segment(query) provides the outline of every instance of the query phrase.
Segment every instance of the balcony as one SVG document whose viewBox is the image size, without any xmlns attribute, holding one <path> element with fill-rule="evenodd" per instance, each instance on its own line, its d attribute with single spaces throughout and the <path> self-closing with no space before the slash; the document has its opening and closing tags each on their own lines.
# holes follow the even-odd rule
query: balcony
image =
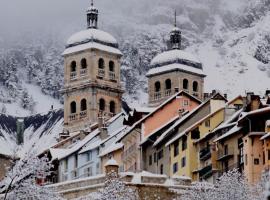
<svg viewBox="0 0 270 200">
<path fill-rule="evenodd" d="M 86 118 L 87 116 L 87 111 L 81 111 L 80 114 L 80 119 Z"/>
<path fill-rule="evenodd" d="M 98 69 L 98 76 L 102 78 L 105 77 L 105 70 L 103 69 Z"/>
<path fill-rule="evenodd" d="M 116 77 L 115 73 L 110 71 L 109 74 L 109 78 L 110 80 L 114 80 L 115 82 L 116 79 Z"/>
<path fill-rule="evenodd" d="M 73 114 L 69 115 L 69 121 L 74 121 L 78 120 L 78 114 Z"/>
<path fill-rule="evenodd" d="M 207 160 L 207 159 L 211 158 L 211 154 L 210 147 L 205 147 L 207 148 L 202 149 L 199 154 L 200 160 L 203 161 Z"/>
<path fill-rule="evenodd" d="M 200 170 L 199 171 L 199 175 L 200 179 L 203 179 L 204 180 L 212 176 L 212 165 L 211 164 L 205 167 Z"/>
<path fill-rule="evenodd" d="M 77 72 L 75 71 L 76 72 L 71 72 L 70 75 L 70 80 L 76 80 L 77 76 Z"/>
<path fill-rule="evenodd" d="M 233 149 L 228 149 L 227 151 L 221 150 L 218 151 L 218 157 L 217 161 L 223 161 L 227 160 L 231 158 L 233 158 L 234 154 L 233 151 L 234 153 Z"/>
<path fill-rule="evenodd" d="M 83 77 L 87 75 L 87 69 L 81 69 L 80 72 L 80 76 Z"/>
<path fill-rule="evenodd" d="M 154 95 L 154 100 L 158 100 L 161 99 L 161 92 L 155 92 Z"/>
<path fill-rule="evenodd" d="M 166 97 L 171 96 L 172 92 L 172 90 L 171 89 L 167 89 L 166 91 L 165 89 L 165 95 Z"/>
</svg>

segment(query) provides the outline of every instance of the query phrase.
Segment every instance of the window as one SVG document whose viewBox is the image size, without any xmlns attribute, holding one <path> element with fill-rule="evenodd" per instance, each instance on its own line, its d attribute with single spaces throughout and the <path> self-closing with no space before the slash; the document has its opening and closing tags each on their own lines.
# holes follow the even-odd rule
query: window
<svg viewBox="0 0 270 200">
<path fill-rule="evenodd" d="M 151 167 L 152 163 L 152 155 L 150 155 L 149 158 L 149 164 Z"/>
<path fill-rule="evenodd" d="M 205 126 L 208 127 L 210 127 L 210 120 L 206 120 L 205 122 Z"/>
<path fill-rule="evenodd" d="M 155 151 L 154 156 L 154 163 L 158 162 L 157 161 L 157 153 Z"/>
<path fill-rule="evenodd" d="M 76 63 L 77 62 L 73 61 L 71 63 L 71 72 L 76 72 Z"/>
<path fill-rule="evenodd" d="M 256 158 L 254 160 L 254 165 L 259 165 L 259 160 L 260 159 Z"/>
<path fill-rule="evenodd" d="M 162 157 L 163 159 L 163 150 L 160 150 L 158 153 L 158 159 L 159 161 Z"/>
<path fill-rule="evenodd" d="M 161 85 L 159 81 L 155 83 L 155 92 L 160 92 L 161 88 Z"/>
<path fill-rule="evenodd" d="M 172 86 L 170 78 L 169 80 L 168 78 L 165 82 L 166 90 L 170 90 Z"/>
<path fill-rule="evenodd" d="M 88 167 L 90 168 L 87 168 L 87 176 L 92 176 L 93 174 L 93 172 L 92 167 Z"/>
<path fill-rule="evenodd" d="M 183 100 L 183 106 L 188 106 L 189 104 L 189 100 Z"/>
<path fill-rule="evenodd" d="M 76 153 L 74 160 L 74 165 L 76 169 L 78 166 L 78 155 Z"/>
<path fill-rule="evenodd" d="M 81 61 L 81 67 L 82 69 L 86 69 L 87 67 L 87 62 L 85 58 L 84 57 Z"/>
<path fill-rule="evenodd" d="M 101 57 L 98 62 L 98 65 L 99 69 L 104 69 L 104 61 Z"/>
<path fill-rule="evenodd" d="M 87 103 L 86 99 L 82 99 L 81 102 L 81 111 L 83 111 L 87 110 Z"/>
<path fill-rule="evenodd" d="M 183 89 L 188 90 L 189 88 L 188 84 L 189 84 L 187 79 L 184 79 L 183 82 Z"/>
<path fill-rule="evenodd" d="M 68 159 L 67 157 L 64 161 L 64 171 L 67 172 L 68 170 Z"/>
<path fill-rule="evenodd" d="M 179 156 L 179 144 L 177 140 L 174 144 L 174 156 L 175 158 L 178 154 Z"/>
<path fill-rule="evenodd" d="M 186 157 L 183 157 L 181 160 L 181 166 L 182 168 L 186 166 Z"/>
<path fill-rule="evenodd" d="M 178 163 L 177 162 L 173 164 L 173 173 L 176 173 L 178 170 Z"/>
<path fill-rule="evenodd" d="M 163 170 L 164 172 L 163 168 L 164 168 L 162 163 L 160 166 L 160 174 L 162 174 L 164 173 Z"/>
<path fill-rule="evenodd" d="M 228 155 L 228 145 L 225 145 L 224 148 L 224 155 Z"/>
<path fill-rule="evenodd" d="M 182 151 L 184 151 L 187 147 L 187 137 L 185 134 L 182 138 Z"/>
<path fill-rule="evenodd" d="M 92 160 L 92 152 L 90 150 L 87 154 L 87 162 Z"/>
<path fill-rule="evenodd" d="M 199 128 L 197 128 L 191 131 L 191 139 L 199 139 L 200 137 L 200 133 Z"/>
<path fill-rule="evenodd" d="M 74 101 L 72 102 L 71 102 L 70 106 L 70 110 L 71 114 L 77 113 L 76 112 L 76 102 Z"/>
<path fill-rule="evenodd" d="M 99 173 L 99 169 L 100 167 L 98 162 L 96 165 L 96 172 Z"/>
<path fill-rule="evenodd" d="M 234 104 L 234 106 L 236 110 L 240 110 L 243 106 L 242 104 Z"/>
<path fill-rule="evenodd" d="M 116 114 L 115 113 L 115 103 L 116 102 L 112 101 L 110 103 L 110 113 Z"/>
<path fill-rule="evenodd" d="M 104 99 L 100 99 L 99 102 L 99 110 L 101 111 L 105 111 L 105 100 Z"/>
<path fill-rule="evenodd" d="M 114 72 L 114 70 L 115 66 L 113 61 L 110 61 L 109 64 L 109 70 L 110 72 Z"/>
<path fill-rule="evenodd" d="M 198 83 L 199 82 L 195 81 L 193 83 L 193 90 L 194 92 L 198 92 Z"/>
<path fill-rule="evenodd" d="M 248 163 L 247 153 L 246 155 L 245 153 L 245 162 L 246 166 Z"/>
</svg>

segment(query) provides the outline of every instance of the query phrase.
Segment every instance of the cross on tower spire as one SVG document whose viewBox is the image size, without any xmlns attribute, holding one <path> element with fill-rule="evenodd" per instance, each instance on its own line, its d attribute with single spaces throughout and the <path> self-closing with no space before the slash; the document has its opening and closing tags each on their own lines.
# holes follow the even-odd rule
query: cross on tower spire
<svg viewBox="0 0 270 200">
<path fill-rule="evenodd" d="M 177 27 L 177 18 L 176 9 L 175 11 L 174 22 L 174 26 Z"/>
<path fill-rule="evenodd" d="M 172 31 L 170 32 L 170 36 L 169 49 L 181 49 L 181 32 L 179 28 L 177 26 L 177 14 L 175 9 L 174 16 L 174 27 Z"/>
</svg>

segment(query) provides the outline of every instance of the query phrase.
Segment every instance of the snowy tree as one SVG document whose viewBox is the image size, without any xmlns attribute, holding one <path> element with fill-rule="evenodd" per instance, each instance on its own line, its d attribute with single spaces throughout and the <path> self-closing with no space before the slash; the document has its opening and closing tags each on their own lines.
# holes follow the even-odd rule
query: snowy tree
<svg viewBox="0 0 270 200">
<path fill-rule="evenodd" d="M 188 200 L 262 200 L 264 195 L 263 191 L 265 190 L 265 181 L 262 181 L 255 185 L 248 184 L 244 176 L 236 169 L 223 174 L 219 179 L 215 185 L 212 185 L 208 183 L 202 182 L 198 182 L 193 185 L 192 189 L 185 192 L 183 196 L 179 197 L 179 200 L 183 199 Z"/>
<path fill-rule="evenodd" d="M 36 157 L 34 153 L 28 153 L 22 158 L 18 160 L 14 154 L 12 161 L 12 164 L 7 173 L 6 177 L 0 183 L 0 193 L 5 193 L 4 200 L 22 200 L 29 199 L 42 200 L 46 199 L 55 200 L 61 199 L 60 197 L 53 189 L 37 184 L 37 180 L 43 180 L 50 175 L 50 170 L 52 166 L 46 157 L 40 158 Z"/>
<path fill-rule="evenodd" d="M 105 185 L 104 189 L 94 193 L 91 193 L 87 196 L 76 199 L 78 200 L 136 200 L 138 199 L 138 195 L 136 191 L 133 189 L 127 186 L 126 185 L 120 178 L 116 172 L 110 172 L 107 176 L 106 178 Z"/>
<path fill-rule="evenodd" d="M 6 107 L 5 104 L 2 104 L 1 109 L 0 113 L 1 112 L 3 114 L 5 114 L 7 110 L 6 111 Z"/>
<path fill-rule="evenodd" d="M 22 93 L 21 102 L 21 106 L 25 109 L 32 111 L 34 110 L 35 103 L 32 97 L 32 96 L 29 95 L 26 89 L 24 89 Z"/>
</svg>

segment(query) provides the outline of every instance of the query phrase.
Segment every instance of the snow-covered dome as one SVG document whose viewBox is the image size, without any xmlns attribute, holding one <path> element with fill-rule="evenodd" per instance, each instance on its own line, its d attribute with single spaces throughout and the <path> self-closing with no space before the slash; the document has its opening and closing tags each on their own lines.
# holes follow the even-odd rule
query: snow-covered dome
<svg viewBox="0 0 270 200">
<path fill-rule="evenodd" d="M 176 63 L 183 62 L 180 64 L 183 64 L 190 65 L 188 64 L 200 65 L 201 67 L 201 63 L 196 57 L 189 53 L 182 50 L 177 49 L 173 49 L 173 50 L 166 51 L 160 54 L 159 53 L 156 57 L 155 56 L 151 62 L 151 66 L 155 67 Z"/>
<path fill-rule="evenodd" d="M 113 36 L 106 32 L 98 29 L 92 29 L 89 29 L 81 31 L 77 33 L 76 33 L 69 38 L 67 42 L 67 47 L 69 47 L 87 43 L 92 41 L 95 42 L 100 43 L 105 45 L 114 47 L 118 47 L 118 45 L 117 41 Z"/>
</svg>

